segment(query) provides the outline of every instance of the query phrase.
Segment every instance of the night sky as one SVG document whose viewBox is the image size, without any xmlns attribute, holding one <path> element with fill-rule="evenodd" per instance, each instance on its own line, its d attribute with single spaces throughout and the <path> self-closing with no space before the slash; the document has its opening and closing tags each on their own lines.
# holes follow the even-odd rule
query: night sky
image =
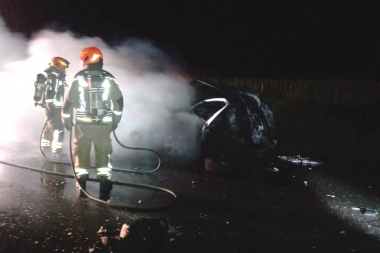
<svg viewBox="0 0 380 253">
<path fill-rule="evenodd" d="M 183 63 L 191 72 L 201 75 L 238 76 L 307 77 L 379 78 L 380 65 L 380 1 L 375 1 L 358 4 L 359 1 L 329 1 L 328 5 L 320 1 L 301 1 L 292 3 L 288 1 L 245 1 L 241 5 L 238 1 L 196 0 L 192 1 L 176 0 L 157 0 L 153 1 L 139 0 L 122 1 L 118 0 L 67 0 L 63 1 L 39 0 L 0 0 L 0 13 L 10 30 L 30 36 L 36 31 L 47 28 L 59 31 L 69 30 L 80 35 L 101 37 L 107 42 L 114 45 L 128 38 L 141 38 L 154 43 L 177 61 Z"/>
</svg>

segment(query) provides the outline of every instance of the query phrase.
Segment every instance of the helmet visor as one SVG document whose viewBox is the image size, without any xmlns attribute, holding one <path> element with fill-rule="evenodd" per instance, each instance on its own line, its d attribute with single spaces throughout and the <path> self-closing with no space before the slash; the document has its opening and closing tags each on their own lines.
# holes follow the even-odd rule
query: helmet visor
<svg viewBox="0 0 380 253">
<path fill-rule="evenodd" d="M 58 61 L 62 66 L 67 67 L 68 65 L 66 62 L 59 60 Z"/>
</svg>

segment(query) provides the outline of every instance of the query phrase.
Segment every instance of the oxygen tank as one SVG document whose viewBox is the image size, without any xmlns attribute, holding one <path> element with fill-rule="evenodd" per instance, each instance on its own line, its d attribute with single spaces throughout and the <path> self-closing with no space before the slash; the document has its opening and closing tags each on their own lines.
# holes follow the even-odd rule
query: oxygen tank
<svg viewBox="0 0 380 253">
<path fill-rule="evenodd" d="M 102 84 L 104 80 L 105 79 L 100 76 L 93 76 L 89 78 L 88 77 L 89 93 L 89 98 L 90 102 L 89 104 L 90 108 L 90 112 L 93 116 L 97 117 L 101 117 L 105 115 L 106 111 L 105 104 L 103 100 L 103 97 L 104 89 L 102 86 Z"/>
<path fill-rule="evenodd" d="M 45 87 L 46 77 L 42 74 L 37 74 L 37 79 L 35 83 L 33 84 L 35 85 L 34 100 L 36 102 L 38 102 L 42 100 L 44 91 L 45 91 Z"/>
</svg>

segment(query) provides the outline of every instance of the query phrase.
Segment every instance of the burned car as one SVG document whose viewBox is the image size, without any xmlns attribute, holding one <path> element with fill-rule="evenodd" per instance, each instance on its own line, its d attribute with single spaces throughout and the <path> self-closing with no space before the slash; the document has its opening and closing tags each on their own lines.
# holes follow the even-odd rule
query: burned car
<svg viewBox="0 0 380 253">
<path fill-rule="evenodd" d="M 218 87 L 206 82 L 197 79 L 190 82 L 189 90 L 191 91 L 187 105 L 176 110 L 166 110 L 166 108 L 157 108 L 155 114 L 150 110 L 148 114 L 141 114 L 138 110 L 134 114 L 133 105 L 128 107 L 128 114 L 124 118 L 126 128 L 120 134 L 120 140 L 132 147 L 149 147 L 158 152 L 164 163 L 171 164 L 190 164 L 193 168 L 194 162 L 201 166 L 204 161 L 209 160 L 222 161 L 221 157 L 232 156 L 240 152 L 262 152 L 273 149 L 276 145 L 274 120 L 272 112 L 258 93 L 238 89 Z M 113 156 L 127 157 L 134 157 L 138 161 L 149 161 L 148 153 L 136 151 L 126 154 L 127 150 L 114 148 Z M 148 118 L 148 121 L 141 120 L 144 115 Z M 155 162 L 155 158 L 152 154 L 152 161 Z M 144 122 L 154 122 L 152 125 Z M 141 154 L 144 158 L 139 158 Z"/>
<path fill-rule="evenodd" d="M 258 93 L 245 91 L 240 89 L 224 88 L 217 87 L 209 83 L 196 79 L 190 83 L 196 87 L 198 101 L 192 105 L 192 110 L 204 123 L 201 130 L 200 143 L 200 153 L 201 157 L 217 157 L 223 155 L 231 154 L 242 149 L 247 149 L 257 151 L 264 151 L 275 148 L 276 145 L 274 120 L 272 112 Z"/>
</svg>

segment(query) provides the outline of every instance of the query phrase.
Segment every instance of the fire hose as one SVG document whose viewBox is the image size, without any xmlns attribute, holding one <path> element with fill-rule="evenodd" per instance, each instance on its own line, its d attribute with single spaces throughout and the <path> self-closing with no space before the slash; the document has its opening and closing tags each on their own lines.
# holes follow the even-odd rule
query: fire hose
<svg viewBox="0 0 380 253">
<path fill-rule="evenodd" d="M 171 205 L 176 201 L 177 197 L 175 193 L 169 190 L 164 188 L 147 185 L 139 184 L 126 183 L 124 182 L 113 181 L 111 182 L 115 185 L 120 185 L 149 189 L 165 192 L 170 194 L 174 199 L 174 201 L 168 204 L 169 207 Z M 130 210 L 140 210 L 138 211 L 147 210 L 155 210 L 163 208 L 164 207 L 156 208 L 158 207 L 148 208 L 141 208 L 115 204 L 96 198 L 91 195 L 85 190 L 82 187 L 79 183 L 77 184 L 79 188 L 84 192 L 87 197 L 98 202 L 106 204 L 113 207 L 126 208 Z M 72 125 L 70 128 L 70 157 L 73 174 L 78 183 L 78 178 L 75 172 L 74 162 L 72 152 Z M 129 148 L 129 147 L 122 145 L 122 147 Z M 155 152 L 159 158 L 160 158 L 159 155 Z M 147 149 L 139 148 L 140 149 L 145 150 Z M 114 134 L 116 136 L 115 131 Z M 161 161 L 160 159 L 158 160 Z M 93 180 L 96 181 L 98 180 Z"/>
<path fill-rule="evenodd" d="M 161 158 L 159 154 L 155 151 L 152 149 L 144 148 L 130 147 L 125 145 L 120 142 L 114 130 L 113 129 L 113 134 L 115 139 L 120 146 L 124 148 L 134 150 L 147 151 L 153 153 L 157 156 L 158 162 L 158 163 L 157 167 L 149 171 L 143 171 L 131 170 L 119 169 L 113 168 L 112 170 L 116 171 L 125 172 L 129 172 L 139 174 L 146 174 L 155 172 L 160 168 L 161 164 Z M 52 162 L 69 165 L 71 165 L 71 160 L 70 162 L 66 162 L 54 160 L 46 156 L 43 150 L 42 151 L 42 147 L 40 144 L 40 151 L 44 158 Z M 47 120 L 46 120 L 43 128 L 40 135 L 40 140 L 42 137 L 44 128 L 45 128 L 47 124 Z M 71 143 L 72 135 L 70 132 L 70 145 Z M 72 150 L 70 146 L 70 154 L 72 157 Z"/>
<path fill-rule="evenodd" d="M 117 204 L 105 201 L 98 198 L 94 197 L 81 187 L 79 183 L 77 184 L 80 189 L 89 198 L 93 200 L 107 205 L 113 207 L 126 209 L 132 211 L 154 211 L 162 209 L 168 207 L 172 205 L 176 202 L 177 198 L 176 194 L 172 191 L 168 189 L 160 187 L 148 185 L 140 184 L 136 184 L 117 181 L 111 181 L 113 185 L 127 186 L 132 187 L 151 190 L 160 192 L 167 193 L 173 198 L 173 201 L 165 205 L 152 207 L 140 207 Z M 3 161 L 0 160 L 0 163 L 20 168 L 43 173 L 61 176 L 63 177 L 74 178 L 78 183 L 78 178 L 75 172 L 75 168 L 74 163 L 72 152 L 72 124 L 70 127 L 70 142 L 70 163 L 66 162 L 56 161 L 49 159 L 44 153 L 40 144 L 40 149 L 43 156 L 48 160 L 55 163 L 70 165 L 72 169 L 73 175 L 69 175 L 64 173 L 55 172 L 38 169 L 32 167 L 20 165 Z M 149 151 L 153 152 L 158 158 L 158 166 L 153 170 L 146 172 L 138 172 L 129 170 L 113 169 L 112 170 L 124 172 L 143 173 L 151 173 L 157 171 L 161 164 L 161 159 L 158 153 L 151 149 L 143 148 L 139 148 L 129 147 L 122 144 L 118 139 L 114 130 L 113 132 L 114 136 L 117 142 L 124 148 L 136 150 L 140 150 Z M 98 180 L 89 178 L 88 177 L 87 181 L 99 182 Z M 46 120 L 44 127 L 44 129 L 47 123 Z"/>
</svg>

